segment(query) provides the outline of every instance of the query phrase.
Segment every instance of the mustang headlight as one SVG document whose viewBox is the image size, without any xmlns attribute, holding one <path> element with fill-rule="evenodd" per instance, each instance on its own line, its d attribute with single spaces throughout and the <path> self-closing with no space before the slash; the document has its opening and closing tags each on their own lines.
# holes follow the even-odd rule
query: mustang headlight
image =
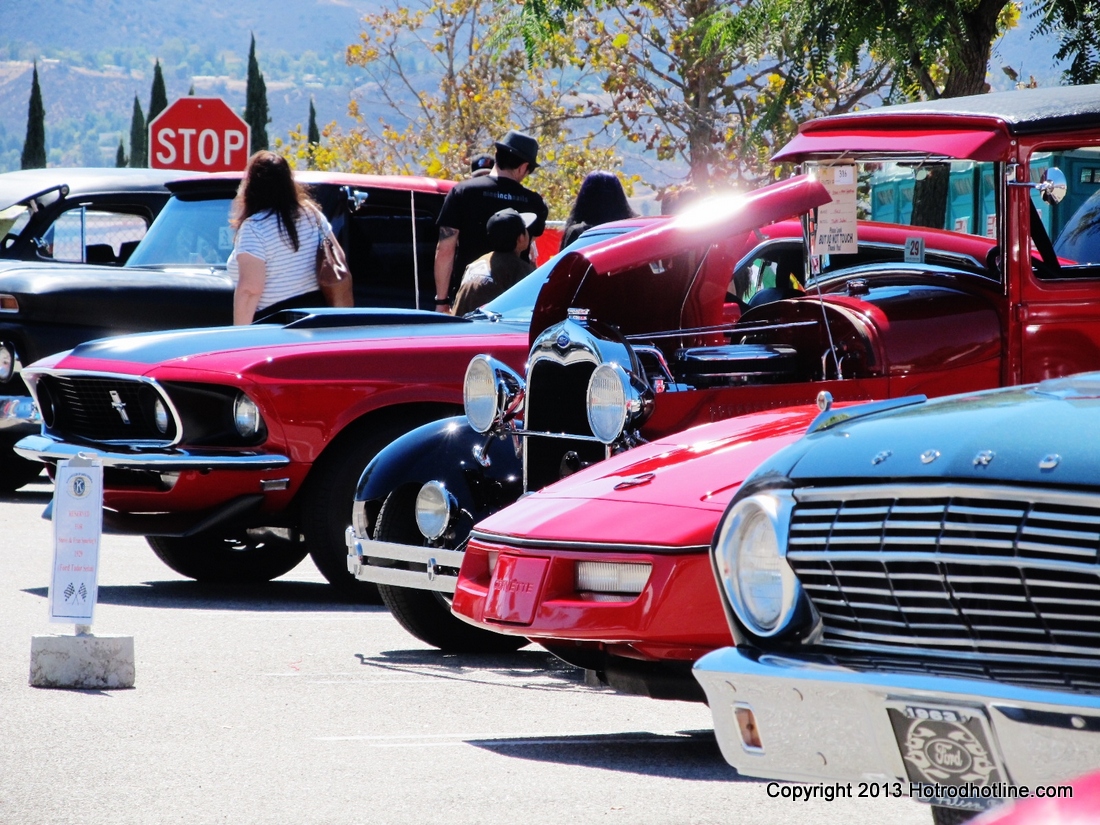
<svg viewBox="0 0 1100 825">
<path fill-rule="evenodd" d="M 453 496 L 448 492 L 443 484 L 437 481 L 429 481 L 423 485 L 417 496 L 415 504 L 415 517 L 418 528 L 423 535 L 430 540 L 436 540 L 445 533 L 450 524 L 455 504 Z"/>
<path fill-rule="evenodd" d="M 506 365 L 486 355 L 478 355 L 473 358 L 465 374 L 463 392 L 465 414 L 472 428 L 478 433 L 488 433 L 498 421 L 502 422 L 521 405 L 525 387 L 523 379 Z"/>
<path fill-rule="evenodd" d="M 4 342 L 0 344 L 0 383 L 6 383 L 11 380 L 14 373 L 16 357 L 13 346 L 10 343 Z"/>
<path fill-rule="evenodd" d="M 237 395 L 234 404 L 234 424 L 239 435 L 243 438 L 251 438 L 259 433 L 263 424 L 262 418 L 258 406 L 243 392 Z"/>
<path fill-rule="evenodd" d="M 786 534 L 786 520 L 789 509 L 785 501 L 773 494 L 758 494 L 739 501 L 726 515 L 720 527 L 714 550 L 715 558 L 722 585 L 739 620 L 755 635 L 765 637 L 777 634 L 787 626 L 795 609 L 799 589 L 797 579 L 781 552 Z"/>
<path fill-rule="evenodd" d="M 594 436 L 606 444 L 612 444 L 619 438 L 627 427 L 641 423 L 650 407 L 650 397 L 635 386 L 627 372 L 615 362 L 598 365 L 589 379 L 586 402 L 588 421 Z"/>
</svg>

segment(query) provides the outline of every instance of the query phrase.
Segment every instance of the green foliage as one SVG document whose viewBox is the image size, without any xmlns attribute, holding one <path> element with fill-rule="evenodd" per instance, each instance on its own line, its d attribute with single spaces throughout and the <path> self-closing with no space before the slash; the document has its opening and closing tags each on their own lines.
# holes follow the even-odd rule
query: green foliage
<svg viewBox="0 0 1100 825">
<path fill-rule="evenodd" d="M 1070 85 L 1100 83 L 1100 43 L 1097 39 L 1097 33 L 1100 29 L 1100 4 L 1086 0 L 1062 0 L 1061 2 L 1033 3 L 1030 16 L 1038 21 L 1036 32 L 1043 35 L 1054 34 L 1059 40 L 1059 47 L 1054 56 L 1057 60 L 1069 60 L 1070 64 L 1063 74 L 1063 79 Z"/>
<path fill-rule="evenodd" d="M 313 98 L 311 97 L 310 101 L 308 125 L 307 140 L 311 145 L 318 145 L 321 140 L 316 118 L 316 113 Z"/>
<path fill-rule="evenodd" d="M 147 165 L 146 151 L 147 147 L 147 136 L 146 123 L 138 97 L 135 94 L 133 105 L 130 130 L 130 151 L 129 166 L 136 168 L 141 168 Z"/>
<path fill-rule="evenodd" d="M 120 137 L 115 160 L 115 167 L 119 168 L 128 167 L 128 161 L 122 139 Z"/>
<path fill-rule="evenodd" d="M 32 76 L 32 86 L 29 100 L 27 130 L 22 153 L 21 164 L 21 169 L 45 168 L 47 164 L 45 129 L 45 115 L 37 69 L 37 63 L 35 63 Z"/>
<path fill-rule="evenodd" d="M 168 103 L 165 83 L 159 59 L 155 62 L 151 91 L 150 102 L 148 112 L 147 122 L 151 123 L 163 110 L 167 108 Z"/>
<path fill-rule="evenodd" d="M 264 77 L 259 69 L 255 51 L 255 39 L 254 34 L 251 39 L 248 60 L 246 95 L 246 104 L 243 117 L 250 127 L 251 135 L 250 153 L 269 148 L 269 140 L 266 127 L 270 121 Z"/>
</svg>

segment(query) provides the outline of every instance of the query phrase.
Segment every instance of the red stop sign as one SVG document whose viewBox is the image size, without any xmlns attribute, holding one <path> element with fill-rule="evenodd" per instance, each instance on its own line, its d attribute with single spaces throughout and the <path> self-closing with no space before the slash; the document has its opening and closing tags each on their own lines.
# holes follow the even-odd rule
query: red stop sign
<svg viewBox="0 0 1100 825">
<path fill-rule="evenodd" d="M 155 118 L 149 125 L 149 164 L 151 168 L 210 172 L 244 170 L 249 156 L 250 133 L 248 124 L 220 98 L 204 98 L 190 96 L 177 99 Z"/>
</svg>

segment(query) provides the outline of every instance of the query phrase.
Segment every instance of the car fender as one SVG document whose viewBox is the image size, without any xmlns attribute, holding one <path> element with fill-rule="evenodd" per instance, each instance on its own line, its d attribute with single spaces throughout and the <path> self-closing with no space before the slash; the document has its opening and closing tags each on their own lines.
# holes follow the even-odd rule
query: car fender
<svg viewBox="0 0 1100 825">
<path fill-rule="evenodd" d="M 464 415 L 428 423 L 400 437 L 378 453 L 365 469 L 358 483 L 356 501 L 367 502 L 367 513 L 372 523 L 385 498 L 396 489 L 414 485 L 418 488 L 429 481 L 441 482 L 455 499 L 467 530 L 476 522 L 518 499 L 522 493 L 522 469 L 517 440 L 510 436 L 487 436 L 473 431 Z"/>
</svg>

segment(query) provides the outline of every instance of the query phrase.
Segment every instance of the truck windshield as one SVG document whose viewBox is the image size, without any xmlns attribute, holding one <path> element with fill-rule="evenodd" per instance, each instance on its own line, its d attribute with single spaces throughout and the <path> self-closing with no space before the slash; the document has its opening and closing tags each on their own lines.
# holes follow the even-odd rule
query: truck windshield
<svg viewBox="0 0 1100 825">
<path fill-rule="evenodd" d="M 230 197 L 198 200 L 184 200 L 173 196 L 168 202 L 126 263 L 126 267 L 177 265 L 224 267 L 233 247 L 233 232 L 229 225 L 229 210 L 231 202 Z"/>
</svg>

